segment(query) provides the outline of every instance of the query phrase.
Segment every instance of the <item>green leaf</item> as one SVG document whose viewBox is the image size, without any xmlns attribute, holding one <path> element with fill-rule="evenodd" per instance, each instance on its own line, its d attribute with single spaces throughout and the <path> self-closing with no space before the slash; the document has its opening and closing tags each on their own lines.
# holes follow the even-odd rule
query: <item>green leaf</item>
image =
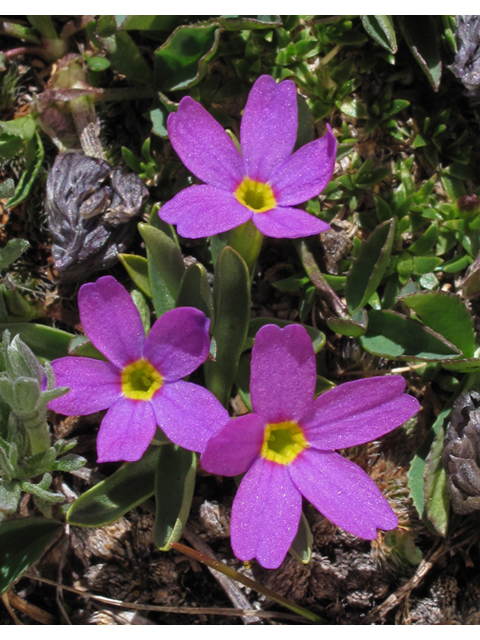
<svg viewBox="0 0 480 640">
<path fill-rule="evenodd" d="M 433 256 L 414 256 L 412 260 L 412 273 L 416 275 L 423 275 L 431 272 L 438 268 L 443 262 L 441 258 Z"/>
<path fill-rule="evenodd" d="M 248 330 L 250 313 L 250 299 L 249 276 L 247 265 L 243 259 L 235 250 L 227 246 L 221 252 L 216 266 L 214 280 L 214 300 L 215 320 L 212 334 L 216 341 L 217 349 L 215 362 L 207 361 L 204 366 L 207 387 L 224 406 L 228 405 L 232 385 L 235 379 L 238 364 Z"/>
<path fill-rule="evenodd" d="M 154 542 L 161 551 L 171 551 L 170 543 L 179 541 L 189 514 L 194 490 L 197 460 L 195 453 L 181 448 L 176 445 L 166 445 L 161 448 L 161 452 L 158 460 L 155 478 L 155 495 L 156 509 L 154 529 Z"/>
<path fill-rule="evenodd" d="M 424 255 L 434 247 L 436 243 L 438 236 L 439 230 L 438 226 L 438 222 L 434 221 L 428 228 L 417 241 L 412 244 L 408 247 L 409 252 L 415 255 L 421 256 Z"/>
<path fill-rule="evenodd" d="M 39 518 L 27 518 L 19 520 L 11 520 L 0 524 L 0 594 L 4 593 L 13 582 L 31 565 L 37 560 L 62 529 L 63 525 L 55 520 Z"/>
<path fill-rule="evenodd" d="M 380 283 L 388 264 L 390 258 L 395 232 L 395 220 L 380 223 L 363 244 L 359 254 L 347 276 L 345 290 L 348 310 L 353 314 L 368 302 Z"/>
<path fill-rule="evenodd" d="M 119 30 L 161 31 L 171 32 L 177 24 L 181 16 L 173 15 L 123 15 L 125 16 L 116 15 L 115 18 L 116 23 Z"/>
<path fill-rule="evenodd" d="M 282 21 L 279 15 L 237 16 L 233 16 L 218 16 L 211 21 L 222 26 L 227 30 L 245 30 L 266 29 L 271 27 L 276 28 L 282 26 Z"/>
<path fill-rule="evenodd" d="M 36 127 L 34 119 L 30 116 L 24 117 L 9 121 L 0 122 L 0 140 L 3 140 L 3 134 L 8 134 L 6 135 L 20 138 L 22 141 L 27 142 L 31 141 L 35 135 Z"/>
<path fill-rule="evenodd" d="M 448 482 L 446 474 L 441 461 L 445 432 L 442 425 L 435 437 L 431 448 L 425 462 L 424 476 L 425 486 L 425 508 L 426 516 L 440 536 L 445 537 L 447 532 L 450 501 L 448 491 Z"/>
<path fill-rule="evenodd" d="M 73 336 L 68 345 L 68 356 L 87 357 L 107 361 L 106 357 L 99 351 L 93 345 L 85 335 L 78 334 L 80 335 Z"/>
<path fill-rule="evenodd" d="M 364 27 L 368 34 L 381 46 L 392 54 L 396 53 L 398 48 L 392 16 L 386 15 L 370 15 L 366 16 L 360 16 Z"/>
<path fill-rule="evenodd" d="M 296 535 L 288 552 L 299 562 L 303 564 L 307 564 L 311 561 L 313 539 L 313 535 L 308 522 L 303 512 L 302 512 L 298 530 Z"/>
<path fill-rule="evenodd" d="M 151 324 L 151 312 L 150 307 L 144 295 L 137 289 L 133 289 L 130 294 L 133 301 L 140 315 L 142 322 L 145 334 L 146 336 L 150 332 Z"/>
<path fill-rule="evenodd" d="M 119 254 L 118 257 L 121 262 L 124 266 L 135 285 L 147 296 L 151 298 L 152 296 L 149 275 L 149 271 L 148 260 L 142 256 L 127 254 Z"/>
<path fill-rule="evenodd" d="M 38 131 L 35 136 L 27 145 L 25 156 L 25 168 L 18 184 L 14 195 L 6 203 L 7 208 L 13 208 L 26 199 L 43 162 L 44 156 L 44 148 Z"/>
<path fill-rule="evenodd" d="M 254 339 L 259 329 L 264 326 L 269 324 L 273 324 L 282 328 L 291 325 L 295 325 L 303 327 L 307 332 L 312 342 L 312 344 L 315 353 L 318 353 L 324 346 L 326 342 L 326 337 L 324 333 L 313 327 L 296 322 L 284 320 L 276 318 L 258 317 L 250 320 L 248 330 L 248 338 L 244 346 L 244 349 L 252 347 Z"/>
<path fill-rule="evenodd" d="M 438 91 L 441 79 L 442 67 L 439 38 L 436 25 L 436 20 L 434 16 L 424 15 L 415 15 L 413 16 L 398 16 L 401 28 L 407 43 L 413 55 L 419 64 L 435 91 Z"/>
<path fill-rule="evenodd" d="M 147 248 L 147 257 L 149 264 L 149 276 L 151 288 L 151 293 L 157 318 L 167 311 L 175 307 L 175 301 L 178 295 L 181 281 L 185 271 L 185 267 L 182 255 L 176 243 L 162 231 L 150 224 L 139 223 L 138 227 Z"/>
<path fill-rule="evenodd" d="M 455 371 L 465 373 L 480 371 L 480 358 L 474 357 L 470 358 L 461 358 L 446 362 L 442 362 L 442 367 L 450 371 Z"/>
<path fill-rule="evenodd" d="M 401 301 L 415 312 L 425 324 L 460 349 L 464 357 L 473 357 L 475 348 L 475 338 L 473 320 L 463 301 L 456 295 L 441 290 L 437 291 L 425 291 L 400 297 Z"/>
<path fill-rule="evenodd" d="M 371 354 L 399 360 L 441 361 L 456 358 L 461 352 L 452 344 L 448 342 L 440 335 L 400 314 L 388 310 L 384 311 L 368 311 L 368 326 L 366 334 L 358 338 L 362 347 Z"/>
<path fill-rule="evenodd" d="M 100 72 L 104 71 L 109 68 L 110 68 L 111 64 L 109 60 L 103 57 L 99 56 L 94 56 L 92 57 L 86 56 L 86 60 L 88 68 L 92 71 L 96 72 Z"/>
<path fill-rule="evenodd" d="M 196 308 L 202 311 L 208 318 L 213 318 L 213 300 L 208 277 L 208 272 L 202 264 L 198 263 L 194 263 L 187 268 L 181 281 L 179 291 L 176 302 L 176 307 L 182 307 L 187 306 Z"/>
<path fill-rule="evenodd" d="M 427 522 L 425 507 L 425 482 L 424 477 L 425 463 L 435 436 L 442 432 L 445 419 L 449 416 L 451 409 L 451 402 L 440 413 L 415 455 L 410 466 L 408 477 L 408 483 L 412 500 L 417 511 L 422 519 Z"/>
<path fill-rule="evenodd" d="M 346 115 L 357 118 L 362 118 L 364 119 L 368 118 L 368 112 L 365 106 L 359 99 L 352 96 L 348 96 L 342 100 L 337 100 L 336 105 L 340 111 Z"/>
<path fill-rule="evenodd" d="M 353 337 L 358 337 L 362 335 L 366 332 L 368 321 L 367 312 L 361 308 L 350 318 L 331 318 L 327 320 L 327 324 L 330 329 L 341 335 Z"/>
<path fill-rule="evenodd" d="M 74 336 L 67 332 L 42 325 L 30 323 L 13 323 L 9 324 L 0 324 L 0 334 L 7 329 L 11 332 L 12 337 L 18 334 L 23 341 L 29 346 L 37 357 L 53 360 L 68 355 L 68 348 L 70 341 Z"/>
<path fill-rule="evenodd" d="M 27 240 L 22 239 L 18 238 L 12 238 L 8 243 L 3 249 L 0 249 L 0 271 L 6 268 L 16 260 L 29 248 L 30 244 Z"/>
<path fill-rule="evenodd" d="M 112 475 L 83 494 L 70 508 L 67 514 L 67 522 L 75 526 L 94 527 L 100 527 L 113 522 L 129 511 L 149 498 L 154 494 L 154 484 L 156 468 L 162 447 L 152 445 L 139 461 L 126 463 Z"/>
<path fill-rule="evenodd" d="M 116 31 L 103 41 L 107 56 L 116 71 L 138 82 L 149 85 L 153 85 L 153 74 L 151 69 L 135 43 L 129 34 L 125 31 Z"/>
<path fill-rule="evenodd" d="M 155 51 L 154 65 L 155 81 L 155 86 L 164 91 L 171 91 L 189 88 L 201 80 L 205 75 L 207 68 L 207 64 L 216 53 L 220 40 L 221 29 L 216 25 L 184 25 L 177 28 L 162 46 Z"/>
<path fill-rule="evenodd" d="M 132 171 L 138 174 L 142 173 L 142 168 L 140 159 L 132 152 L 126 147 L 122 146 L 121 148 L 122 156 L 125 162 Z"/>
</svg>

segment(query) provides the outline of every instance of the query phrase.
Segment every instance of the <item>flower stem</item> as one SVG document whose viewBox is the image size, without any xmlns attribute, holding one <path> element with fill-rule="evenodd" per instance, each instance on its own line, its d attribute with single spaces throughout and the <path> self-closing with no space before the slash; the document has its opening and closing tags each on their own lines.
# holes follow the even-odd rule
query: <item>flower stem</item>
<svg viewBox="0 0 480 640">
<path fill-rule="evenodd" d="M 263 235 L 255 226 L 251 219 L 242 225 L 231 230 L 228 235 L 228 245 L 238 252 L 246 262 L 250 277 L 250 282 L 252 281 L 255 267 L 258 256 L 260 252 L 263 240 Z"/>
</svg>

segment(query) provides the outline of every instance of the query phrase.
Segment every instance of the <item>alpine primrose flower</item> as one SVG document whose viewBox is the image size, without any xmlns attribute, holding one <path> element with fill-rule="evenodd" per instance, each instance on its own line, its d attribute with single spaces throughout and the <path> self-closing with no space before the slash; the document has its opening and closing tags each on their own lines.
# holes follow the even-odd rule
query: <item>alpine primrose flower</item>
<svg viewBox="0 0 480 640">
<path fill-rule="evenodd" d="M 102 421 L 97 440 L 98 462 L 125 460 L 134 461 L 140 459 L 154 436 L 157 423 L 171 441 L 190 450 L 202 451 L 209 437 L 229 419 L 228 413 L 213 395 L 204 388 L 180 379 L 195 371 L 206 359 L 209 352 L 209 321 L 201 311 L 189 307 L 177 308 L 166 313 L 155 322 L 146 339 L 140 314 L 126 289 L 111 276 L 105 276 L 80 288 L 78 300 L 81 321 L 87 335 L 95 347 L 107 358 L 108 362 L 84 357 L 63 357 L 52 362 L 58 386 L 70 386 L 70 393 L 49 403 L 49 408 L 64 415 L 86 415 L 108 409 Z"/>
<path fill-rule="evenodd" d="M 297 532 L 302 510 L 302 495 L 332 522 L 358 537 L 375 540 L 378 528 L 389 530 L 397 527 L 397 518 L 375 484 L 359 466 L 341 456 L 334 450 L 363 444 L 384 435 L 403 423 L 419 410 L 420 405 L 414 397 L 404 394 L 405 382 L 401 376 L 376 377 L 344 383 L 314 399 L 316 367 L 313 347 L 305 329 L 297 324 L 281 329 L 275 325 L 265 325 L 257 334 L 252 353 L 250 390 L 253 413 L 232 419 L 210 439 L 201 457 L 202 467 L 210 473 L 229 476 L 245 473 L 233 502 L 231 525 L 232 548 L 238 558 L 245 561 L 255 558 L 266 568 L 277 568 L 282 562 Z"/>
<path fill-rule="evenodd" d="M 167 223 L 176 224 L 179 234 L 188 238 L 198 238 L 225 232 L 245 223 L 250 219 L 263 235 L 278 238 L 296 238 L 317 234 L 328 229 L 329 225 L 300 209 L 293 207 L 318 195 L 329 182 L 333 172 L 336 153 L 336 142 L 330 127 L 322 138 L 305 145 L 292 154 L 295 145 L 297 132 L 297 99 L 294 82 L 287 80 L 278 85 L 271 76 L 263 75 L 255 83 L 249 95 L 242 119 L 240 136 L 241 153 L 223 128 L 201 105 L 188 96 L 181 99 L 177 112 L 169 115 L 167 125 L 170 141 L 181 160 L 190 171 L 206 184 L 190 186 L 179 193 L 161 208 L 159 215 Z"/>
</svg>

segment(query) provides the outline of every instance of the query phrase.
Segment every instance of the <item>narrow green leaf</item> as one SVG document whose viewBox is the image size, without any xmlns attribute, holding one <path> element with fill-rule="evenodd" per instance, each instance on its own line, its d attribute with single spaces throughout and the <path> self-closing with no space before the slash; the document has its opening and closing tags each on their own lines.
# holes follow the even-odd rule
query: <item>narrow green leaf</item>
<svg viewBox="0 0 480 640">
<path fill-rule="evenodd" d="M 153 74 L 151 69 L 135 43 L 129 34 L 125 31 L 117 31 L 112 37 L 115 41 L 107 50 L 107 56 L 116 71 L 136 81 L 149 85 L 153 84 Z"/>
<path fill-rule="evenodd" d="M 220 254 L 215 271 L 214 282 L 214 297 L 215 323 L 212 331 L 217 347 L 216 362 L 207 361 L 204 366 L 207 387 L 220 401 L 226 407 L 228 403 L 232 385 L 235 379 L 238 364 L 248 330 L 250 311 L 249 273 L 246 263 L 236 251 L 227 246 Z"/>
<path fill-rule="evenodd" d="M 289 550 L 289 552 L 295 559 L 303 564 L 307 564 L 311 561 L 313 539 L 313 535 L 308 522 L 303 512 L 302 513 L 299 528 L 292 544 Z"/>
<path fill-rule="evenodd" d="M 358 337 L 362 335 L 366 332 L 368 321 L 367 312 L 361 308 L 350 318 L 332 318 L 327 320 L 327 324 L 330 329 L 341 335 L 353 337 Z"/>
<path fill-rule="evenodd" d="M 147 296 L 151 298 L 152 297 L 149 274 L 148 260 L 142 256 L 127 254 L 119 254 L 118 257 L 135 285 Z"/>
<path fill-rule="evenodd" d="M 393 359 L 405 360 L 436 361 L 451 360 L 460 355 L 460 351 L 440 335 L 430 329 L 419 324 L 414 321 L 392 311 L 369 311 L 367 332 L 359 338 L 361 346 L 371 354 Z"/>
<path fill-rule="evenodd" d="M 118 29 L 120 30 L 159 31 L 170 32 L 174 29 L 181 17 L 176 15 L 126 15 L 124 16 L 116 15 L 115 18 Z"/>
<path fill-rule="evenodd" d="M 401 28 L 407 43 L 413 55 L 419 64 L 435 91 L 438 91 L 441 79 L 442 70 L 442 66 L 439 37 L 438 35 L 435 16 L 423 15 L 413 15 L 411 16 L 398 16 Z"/>
<path fill-rule="evenodd" d="M 88 357 L 103 360 L 107 360 L 105 356 L 97 349 L 93 345 L 88 338 L 84 335 L 80 334 L 71 338 L 68 347 L 68 355 L 72 356 L 83 357 Z"/>
<path fill-rule="evenodd" d="M 149 498 L 154 494 L 154 486 L 155 472 L 162 447 L 152 445 L 139 461 L 126 463 L 112 475 L 83 494 L 70 508 L 67 514 L 67 520 L 71 525 L 89 527 L 100 527 L 113 522 L 129 511 Z"/>
<path fill-rule="evenodd" d="M 441 459 L 443 450 L 443 445 L 445 434 L 443 426 L 439 430 L 435 437 L 428 455 L 425 462 L 424 476 L 425 486 L 425 506 L 426 516 L 440 536 L 445 537 L 447 532 L 450 501 L 448 491 L 448 483 L 446 473 L 442 465 Z"/>
<path fill-rule="evenodd" d="M 377 226 L 368 239 L 363 243 L 358 256 L 354 262 L 346 280 L 345 292 L 348 310 L 353 314 L 368 302 L 380 283 L 388 264 L 390 258 L 395 232 L 395 220 L 386 221 Z"/>
<path fill-rule="evenodd" d="M 411 254 L 419 256 L 424 255 L 431 250 L 435 246 L 439 233 L 438 222 L 434 221 L 428 228 L 417 241 L 410 245 L 408 249 Z"/>
<path fill-rule="evenodd" d="M 37 357 L 43 358 L 50 360 L 62 357 L 67 356 L 69 344 L 74 335 L 64 331 L 43 325 L 28 323 L 12 323 L 10 324 L 0 324 L 0 334 L 7 329 L 11 332 L 12 337 L 18 334 L 23 341 L 29 346 Z"/>
<path fill-rule="evenodd" d="M 414 256 L 412 260 L 412 273 L 416 275 L 423 275 L 431 272 L 440 267 L 443 263 L 443 259 L 438 257 L 432 256 Z"/>
<path fill-rule="evenodd" d="M 208 277 L 208 272 L 202 264 L 198 263 L 194 263 L 187 268 L 181 281 L 179 291 L 176 302 L 176 307 L 181 307 L 188 306 L 196 308 L 204 312 L 207 317 L 213 319 L 213 300 Z"/>
<path fill-rule="evenodd" d="M 475 344 L 475 339 L 473 319 L 461 298 L 456 295 L 440 290 L 435 291 L 425 291 L 400 297 L 401 301 L 415 312 L 425 324 L 460 349 L 464 357 L 468 358 L 474 356 Z"/>
<path fill-rule="evenodd" d="M 155 479 L 155 493 L 156 511 L 154 529 L 154 542 L 161 551 L 170 551 L 170 544 L 179 540 L 181 536 L 189 514 L 194 490 L 197 461 L 196 454 L 181 448 L 176 445 L 164 445 L 161 449 L 157 464 Z"/>
<path fill-rule="evenodd" d="M 364 27 L 368 34 L 381 46 L 394 55 L 398 49 L 392 16 L 386 15 L 368 15 L 366 16 L 360 16 Z"/>
<path fill-rule="evenodd" d="M 147 255 L 152 299 L 157 318 L 167 311 L 174 308 L 180 285 L 185 269 L 182 255 L 175 241 L 162 231 L 150 224 L 140 223 L 138 227 L 147 247 Z"/>
<path fill-rule="evenodd" d="M 417 451 L 411 463 L 408 478 L 408 483 L 413 503 L 420 517 L 426 521 L 425 500 L 425 482 L 424 478 L 425 462 L 431 447 L 434 438 L 439 432 L 443 432 L 443 427 L 445 419 L 449 416 L 451 409 L 450 402 L 440 413 L 432 427 L 426 436 L 424 441 Z"/>
<path fill-rule="evenodd" d="M 6 203 L 7 208 L 13 208 L 25 200 L 29 193 L 33 183 L 41 167 L 45 155 L 43 145 L 38 131 L 35 136 L 27 145 L 25 157 L 25 168 L 18 184 L 14 195 Z"/>
<path fill-rule="evenodd" d="M 26 518 L 19 520 L 11 520 L 0 524 L 0 594 L 4 593 L 12 583 L 31 565 L 39 558 L 45 549 L 54 539 L 62 529 L 63 525 L 57 521 L 51 519 L 35 518 Z"/>
<path fill-rule="evenodd" d="M 185 266 L 182 255 L 176 243 L 162 231 L 149 224 L 140 223 L 138 226 L 140 233 L 145 242 L 147 249 L 151 254 L 154 263 L 160 273 L 171 296 L 176 299 L 179 289 L 181 281 L 185 271 Z"/>
</svg>

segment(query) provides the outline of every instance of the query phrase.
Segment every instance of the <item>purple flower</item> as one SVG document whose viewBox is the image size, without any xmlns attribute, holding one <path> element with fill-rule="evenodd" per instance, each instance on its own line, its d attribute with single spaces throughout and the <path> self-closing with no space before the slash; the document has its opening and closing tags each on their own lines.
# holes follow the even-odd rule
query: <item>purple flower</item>
<svg viewBox="0 0 480 640">
<path fill-rule="evenodd" d="M 349 532 L 366 539 L 376 539 L 378 528 L 389 530 L 397 526 L 397 518 L 375 484 L 360 467 L 338 454 L 335 450 L 362 444 L 377 438 L 403 423 L 419 410 L 420 405 L 414 397 L 404 394 L 405 380 L 400 376 L 378 377 L 344 383 L 314 399 L 316 370 L 314 350 L 305 328 L 293 324 L 282 329 L 274 325 L 266 325 L 258 332 L 252 354 L 250 391 L 253 413 L 233 419 L 210 439 L 201 458 L 202 465 L 208 472 L 228 476 L 245 473 L 233 503 L 231 527 L 232 548 L 239 559 L 246 561 L 255 558 L 266 568 L 277 568 L 282 562 L 297 532 L 301 513 L 303 495 L 326 517 Z"/>
<path fill-rule="evenodd" d="M 228 413 L 210 392 L 200 386 L 181 380 L 204 362 L 209 352 L 209 321 L 201 311 L 188 307 L 171 310 L 157 320 L 146 338 L 140 315 L 127 290 L 109 275 L 80 287 L 78 301 L 81 321 L 90 341 L 110 362 L 82 357 L 65 357 L 52 362 L 58 386 L 70 386 L 70 393 L 49 403 L 48 407 L 63 415 L 85 415 L 108 409 L 102 421 L 97 440 L 98 462 L 125 460 L 134 461 L 140 459 L 154 436 L 157 423 L 171 441 L 190 450 L 203 451 L 209 437 L 229 419 Z"/>
<path fill-rule="evenodd" d="M 159 214 L 164 221 L 176 225 L 180 235 L 190 238 L 204 237 L 233 229 L 251 219 L 259 231 L 265 235 L 278 238 L 295 238 L 317 234 L 329 228 L 328 224 L 293 206 L 304 202 L 320 193 L 329 182 L 333 172 L 336 153 L 336 142 L 330 127 L 326 135 L 304 146 L 292 154 L 295 145 L 297 132 L 297 99 L 294 82 L 287 80 L 278 85 L 271 76 L 263 75 L 256 81 L 249 95 L 241 123 L 241 153 L 222 127 L 201 105 L 188 96 L 181 99 L 177 113 L 169 114 L 167 125 L 171 143 L 182 161 L 190 171 L 206 184 L 192 186 L 182 191 L 162 207 Z"/>
</svg>

